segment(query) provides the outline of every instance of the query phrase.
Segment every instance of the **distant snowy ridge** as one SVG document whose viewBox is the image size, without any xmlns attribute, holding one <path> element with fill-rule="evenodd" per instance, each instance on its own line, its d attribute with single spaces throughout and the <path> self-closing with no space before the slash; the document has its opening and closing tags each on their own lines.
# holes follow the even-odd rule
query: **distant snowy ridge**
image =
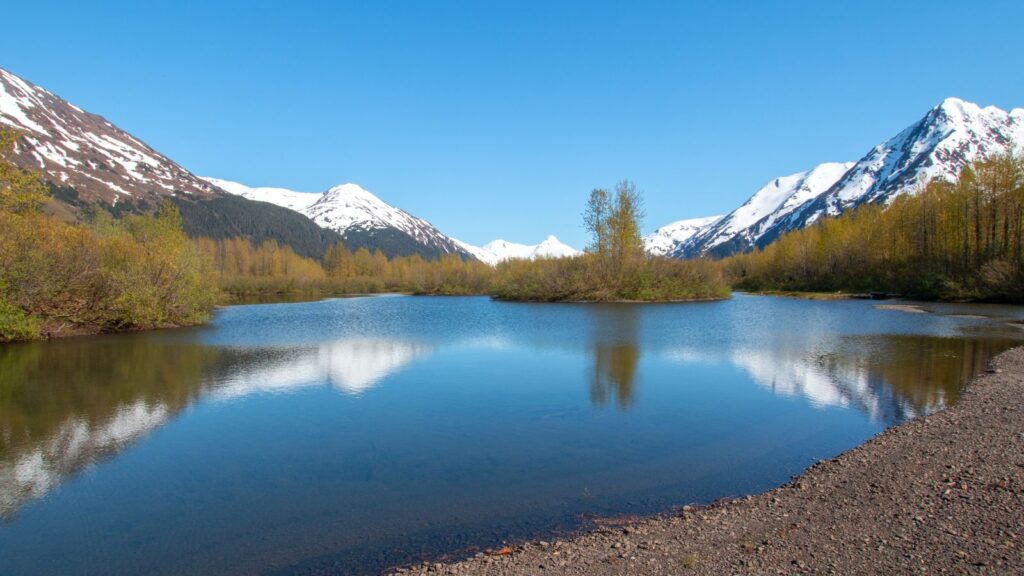
<svg viewBox="0 0 1024 576">
<path fill-rule="evenodd" d="M 554 235 L 549 235 L 545 240 L 538 244 L 530 245 L 515 243 L 500 239 L 495 240 L 481 247 L 474 246 L 463 242 L 459 243 L 477 259 L 491 265 L 495 265 L 506 260 L 519 259 L 534 260 L 540 258 L 551 258 L 574 257 L 582 254 L 582 252 L 560 241 Z"/>
<path fill-rule="evenodd" d="M 808 171 L 774 179 L 759 190 L 744 204 L 714 224 L 674 243 L 665 253 L 675 257 L 723 256 L 767 245 L 784 233 L 812 224 L 824 216 L 833 216 L 866 203 L 882 203 L 887 205 L 900 195 L 915 193 L 925 183 L 933 179 L 953 181 L 964 167 L 976 160 L 1008 152 L 1012 142 L 1019 153 L 1024 142 L 1024 109 L 1017 108 L 1007 112 L 993 106 L 984 108 L 957 98 L 947 98 L 914 124 L 873 148 L 857 162 L 822 164 Z M 664 250 L 669 240 L 660 237 L 655 249 Z"/>
</svg>

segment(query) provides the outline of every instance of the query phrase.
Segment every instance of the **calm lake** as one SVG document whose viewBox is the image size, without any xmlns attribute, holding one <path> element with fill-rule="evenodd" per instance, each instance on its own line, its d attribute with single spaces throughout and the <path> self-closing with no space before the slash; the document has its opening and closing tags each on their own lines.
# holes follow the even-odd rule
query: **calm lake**
<svg viewBox="0 0 1024 576">
<path fill-rule="evenodd" d="M 475 298 L 387 296 L 225 308 L 204 328 L 0 346 L 0 574 L 133 574 L 374 573 L 403 562 L 585 527 L 594 517 L 657 513 L 675 506 L 771 489 L 820 459 L 832 457 L 894 424 L 954 403 L 963 384 L 995 354 L 1024 341 L 1024 308 L 1004 306 L 926 304 L 931 314 L 879 309 L 870 301 L 819 302 L 741 295 L 716 303 L 645 305 L 514 304 Z"/>
</svg>

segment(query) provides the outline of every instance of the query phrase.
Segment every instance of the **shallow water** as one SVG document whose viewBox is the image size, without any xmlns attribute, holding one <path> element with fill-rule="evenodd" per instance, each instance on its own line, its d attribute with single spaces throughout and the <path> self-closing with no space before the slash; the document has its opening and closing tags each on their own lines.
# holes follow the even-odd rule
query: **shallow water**
<svg viewBox="0 0 1024 576">
<path fill-rule="evenodd" d="M 1024 340 L 1024 308 L 1007 306 L 925 305 L 933 314 L 877 310 L 871 301 L 824 302 L 738 295 L 729 301 L 693 304 L 560 305 L 500 303 L 484 298 L 375 297 L 225 308 L 204 328 L 0 346 L 0 574 L 231 574 L 316 572 L 373 573 L 402 562 L 579 528 L 595 515 L 649 514 L 678 505 L 761 491 L 782 483 L 814 462 L 853 447 L 884 428 L 955 402 L 962 386 L 991 356 Z"/>
</svg>

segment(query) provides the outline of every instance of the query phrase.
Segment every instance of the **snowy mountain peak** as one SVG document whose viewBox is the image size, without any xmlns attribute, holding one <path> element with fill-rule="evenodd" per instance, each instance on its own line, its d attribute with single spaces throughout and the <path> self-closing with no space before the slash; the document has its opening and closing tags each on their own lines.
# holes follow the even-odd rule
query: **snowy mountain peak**
<svg viewBox="0 0 1024 576">
<path fill-rule="evenodd" d="M 393 227 L 416 237 L 431 235 L 433 227 L 428 223 L 386 203 L 357 184 L 347 183 L 332 187 L 304 211 L 312 220 L 322 226 L 343 232 L 352 227 L 358 227 L 365 230 Z"/>
<path fill-rule="evenodd" d="M 973 111 L 980 110 L 979 106 L 956 97 L 947 97 L 935 107 L 935 109 L 945 111 L 948 113 L 963 113 L 965 107 L 968 108 L 973 109 Z"/>
<path fill-rule="evenodd" d="M 549 235 L 546 239 L 539 244 L 535 246 L 529 258 L 531 259 L 540 258 L 552 258 L 573 257 L 578 256 L 581 252 L 561 242 L 553 235 Z"/>
<path fill-rule="evenodd" d="M 361 198 L 371 202 L 382 202 L 378 197 L 357 184 L 351 183 L 346 183 L 330 187 L 323 195 L 340 198 L 345 197 Z"/>
<path fill-rule="evenodd" d="M 272 203 L 298 212 L 306 216 L 319 226 L 340 233 L 351 250 L 366 245 L 369 249 L 379 248 L 391 255 L 406 255 L 417 253 L 430 257 L 446 254 L 459 254 L 464 256 L 471 253 L 463 244 L 443 234 L 428 222 L 388 204 L 372 193 L 357 184 L 349 183 L 334 186 L 322 193 L 299 192 L 283 188 L 251 187 L 235 182 L 214 178 L 203 178 L 208 182 L 227 192 L 253 200 Z"/>
</svg>

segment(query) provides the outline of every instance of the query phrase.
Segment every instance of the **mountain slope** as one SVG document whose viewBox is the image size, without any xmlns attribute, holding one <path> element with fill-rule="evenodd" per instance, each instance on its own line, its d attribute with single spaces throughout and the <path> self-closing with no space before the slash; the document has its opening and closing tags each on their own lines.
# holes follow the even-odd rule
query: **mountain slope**
<svg viewBox="0 0 1024 576">
<path fill-rule="evenodd" d="M 741 206 L 718 221 L 688 238 L 671 250 L 669 255 L 686 257 L 709 254 L 720 255 L 747 250 L 757 244 L 764 232 L 776 222 L 827 190 L 846 173 L 853 163 L 824 163 L 810 170 L 774 179 L 759 190 Z"/>
<path fill-rule="evenodd" d="M 186 194 L 204 197 L 217 193 L 215 188 L 101 117 L 84 111 L 53 94 L 0 68 L 0 123 L 20 131 L 22 135 L 10 160 L 24 168 L 41 171 L 54 186 L 75 191 L 77 197 L 85 202 L 100 201 L 111 204 L 123 201 L 153 201 L 170 194 Z"/>
<path fill-rule="evenodd" d="M 833 216 L 866 203 L 889 203 L 901 194 L 912 194 L 924 183 L 937 178 L 951 182 L 970 162 L 1010 151 L 1010 145 L 1015 141 L 1017 151 L 1024 142 L 1024 110 L 1018 108 L 1008 112 L 992 106 L 986 108 L 955 98 L 947 98 L 914 124 L 873 148 L 858 162 L 822 164 L 809 171 L 775 179 L 756 193 L 743 205 L 709 228 L 702 230 L 676 245 L 668 254 L 679 257 L 723 256 L 767 245 L 783 233 L 809 225 L 825 216 Z"/>
<path fill-rule="evenodd" d="M 264 202 L 252 201 L 227 194 L 220 194 L 209 199 L 197 200 L 185 197 L 175 197 L 170 200 L 178 207 L 182 217 L 184 230 L 190 237 L 207 237 L 218 239 L 237 237 L 248 238 L 255 246 L 271 240 L 290 247 L 299 255 L 317 260 L 322 258 L 328 248 L 344 240 L 336 231 L 321 228 L 298 212 Z"/>
<path fill-rule="evenodd" d="M 715 216 L 687 219 L 674 222 L 664 226 L 643 238 L 646 251 L 650 254 L 660 256 L 667 256 L 678 246 L 697 234 L 718 222 L 724 216 L 719 215 Z"/>
</svg>

